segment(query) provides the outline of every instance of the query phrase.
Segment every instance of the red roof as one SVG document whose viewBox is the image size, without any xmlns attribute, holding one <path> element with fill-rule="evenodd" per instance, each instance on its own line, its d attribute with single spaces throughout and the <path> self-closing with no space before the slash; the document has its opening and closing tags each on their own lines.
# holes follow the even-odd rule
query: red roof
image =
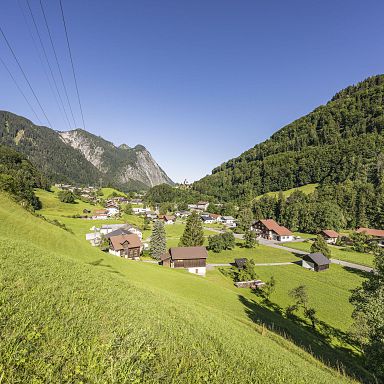
<svg viewBox="0 0 384 384">
<path fill-rule="evenodd" d="M 384 237 L 384 230 L 377 229 L 373 229 L 361 227 L 357 229 L 356 232 L 360 233 L 364 233 L 367 235 L 378 237 Z"/>
<path fill-rule="evenodd" d="M 337 238 L 341 236 L 335 231 L 333 230 L 323 230 L 320 232 L 326 236 L 326 237 L 331 238 Z"/>
<path fill-rule="evenodd" d="M 268 219 L 264 220 L 260 220 L 265 227 L 269 230 L 273 231 L 274 232 L 280 236 L 292 236 L 292 232 L 288 229 L 285 227 L 278 224 L 275 220 L 271 219 Z"/>
</svg>

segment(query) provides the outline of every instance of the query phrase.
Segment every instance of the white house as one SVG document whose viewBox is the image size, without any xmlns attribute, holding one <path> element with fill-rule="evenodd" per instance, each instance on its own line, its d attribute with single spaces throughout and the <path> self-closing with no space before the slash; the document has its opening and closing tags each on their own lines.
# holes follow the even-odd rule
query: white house
<svg viewBox="0 0 384 384">
<path fill-rule="evenodd" d="M 332 244 L 336 244 L 337 241 L 340 236 L 340 234 L 333 230 L 322 230 L 320 233 L 324 238 L 327 243 Z"/>
<path fill-rule="evenodd" d="M 135 227 L 130 224 L 110 224 L 106 225 L 103 225 L 99 230 L 99 232 L 103 235 L 109 234 L 110 233 L 119 229 L 122 229 L 130 232 L 131 233 L 136 234 L 141 240 L 142 238 L 142 233 L 139 229 Z"/>
<path fill-rule="evenodd" d="M 236 227 L 235 219 L 231 216 L 222 216 L 220 221 L 225 225 L 229 227 L 229 228 L 233 228 Z"/>
<path fill-rule="evenodd" d="M 293 235 L 291 231 L 285 227 L 278 224 L 275 220 L 271 219 L 267 219 L 265 220 L 259 220 L 255 222 L 252 226 L 252 228 L 259 236 L 268 240 L 282 241 L 286 242 L 287 241 L 293 241 Z"/>
<path fill-rule="evenodd" d="M 216 220 L 215 220 L 210 216 L 203 215 L 202 217 L 201 215 L 201 220 L 202 220 L 204 224 L 212 224 L 216 222 Z"/>
<path fill-rule="evenodd" d="M 136 214 L 144 214 L 151 211 L 151 209 L 146 207 L 147 208 L 139 207 L 133 207 L 132 210 L 133 213 Z"/>
<path fill-rule="evenodd" d="M 115 216 L 119 215 L 120 212 L 118 208 L 114 206 L 111 206 L 106 208 L 107 212 L 108 217 Z"/>
</svg>

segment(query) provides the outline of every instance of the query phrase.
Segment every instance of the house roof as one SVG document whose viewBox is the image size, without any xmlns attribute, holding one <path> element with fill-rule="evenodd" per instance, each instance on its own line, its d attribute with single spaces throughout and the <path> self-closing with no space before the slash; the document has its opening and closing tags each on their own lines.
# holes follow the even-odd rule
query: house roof
<svg viewBox="0 0 384 384">
<path fill-rule="evenodd" d="M 204 221 L 210 221 L 215 220 L 210 216 L 201 216 L 201 219 Z"/>
<path fill-rule="evenodd" d="M 100 209 L 102 210 L 98 210 L 94 211 L 95 215 L 99 215 L 106 214 L 109 212 L 105 209 Z"/>
<path fill-rule="evenodd" d="M 322 230 L 321 233 L 330 238 L 338 238 L 340 235 L 336 231 L 332 230 Z"/>
<path fill-rule="evenodd" d="M 330 260 L 325 256 L 321 253 L 313 253 L 305 255 L 303 257 L 304 260 L 312 262 L 316 265 L 319 266 L 326 265 L 330 264 Z"/>
<path fill-rule="evenodd" d="M 175 216 L 171 215 L 164 215 L 163 219 L 166 221 L 170 221 L 175 220 Z"/>
<path fill-rule="evenodd" d="M 199 205 L 203 205 L 210 204 L 208 202 L 204 201 L 200 201 L 196 204 Z"/>
<path fill-rule="evenodd" d="M 377 229 L 373 229 L 361 227 L 357 229 L 356 232 L 360 233 L 364 233 L 367 235 L 378 237 L 384 237 L 384 230 Z"/>
<path fill-rule="evenodd" d="M 169 249 L 169 252 L 173 260 L 199 259 L 206 259 L 208 256 L 207 252 L 205 247 L 201 246 L 196 246 L 198 247 L 174 247 Z"/>
<path fill-rule="evenodd" d="M 131 232 L 127 229 L 121 228 L 119 228 L 103 236 L 108 239 L 115 236 L 127 234 L 131 234 L 133 232 Z"/>
<path fill-rule="evenodd" d="M 233 220 L 235 219 L 231 216 L 222 216 L 222 219 L 227 220 Z"/>
<path fill-rule="evenodd" d="M 267 219 L 265 220 L 260 220 L 261 223 L 269 230 L 273 231 L 279 235 L 280 236 L 291 236 L 292 234 L 292 232 L 288 229 L 285 227 L 278 224 L 275 220 L 271 219 Z"/>
<path fill-rule="evenodd" d="M 210 213 L 209 216 L 214 219 L 216 219 L 222 216 L 219 214 Z"/>
<path fill-rule="evenodd" d="M 122 234 L 124 235 L 119 235 L 110 237 L 110 241 L 114 250 L 120 250 L 124 249 L 123 243 L 128 242 L 128 248 L 134 248 L 141 247 L 142 243 L 139 237 L 135 234 Z"/>
</svg>

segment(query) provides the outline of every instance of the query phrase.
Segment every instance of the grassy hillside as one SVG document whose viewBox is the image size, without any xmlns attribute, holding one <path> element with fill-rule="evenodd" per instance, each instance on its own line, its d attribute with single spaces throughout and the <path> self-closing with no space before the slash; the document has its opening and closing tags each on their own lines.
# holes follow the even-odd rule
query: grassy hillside
<svg viewBox="0 0 384 384">
<path fill-rule="evenodd" d="M 0 271 L 0 377 L 6 383 L 25 382 L 94 382 L 137 383 L 141 382 L 226 383 L 316 383 L 353 382 L 348 378 L 329 368 L 292 343 L 258 325 L 247 314 L 247 307 L 241 294 L 211 280 L 145 263 L 131 262 L 100 252 L 71 234 L 28 213 L 4 196 L 0 195 L 0 217 L 3 225 L 0 234 L 0 260 L 2 267 Z"/>
<path fill-rule="evenodd" d="M 282 191 L 284 196 L 285 197 L 289 197 L 292 193 L 296 191 L 300 191 L 308 195 L 309 194 L 313 193 L 318 185 L 319 184 L 308 184 L 300 187 L 294 188 L 288 190 Z M 264 196 L 276 197 L 277 198 L 279 194 L 279 191 L 275 192 L 269 192 L 262 195 L 257 196 L 256 199 L 259 199 Z"/>
</svg>

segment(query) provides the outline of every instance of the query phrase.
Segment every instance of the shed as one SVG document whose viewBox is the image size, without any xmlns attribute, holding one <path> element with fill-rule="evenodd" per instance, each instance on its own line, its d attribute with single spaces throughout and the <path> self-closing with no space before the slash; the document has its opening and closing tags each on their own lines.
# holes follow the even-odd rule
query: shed
<svg viewBox="0 0 384 384">
<path fill-rule="evenodd" d="M 302 261 L 302 266 L 305 268 L 319 272 L 325 270 L 329 268 L 330 260 L 325 256 L 321 253 L 312 253 L 310 254 L 304 255 Z"/>
</svg>

